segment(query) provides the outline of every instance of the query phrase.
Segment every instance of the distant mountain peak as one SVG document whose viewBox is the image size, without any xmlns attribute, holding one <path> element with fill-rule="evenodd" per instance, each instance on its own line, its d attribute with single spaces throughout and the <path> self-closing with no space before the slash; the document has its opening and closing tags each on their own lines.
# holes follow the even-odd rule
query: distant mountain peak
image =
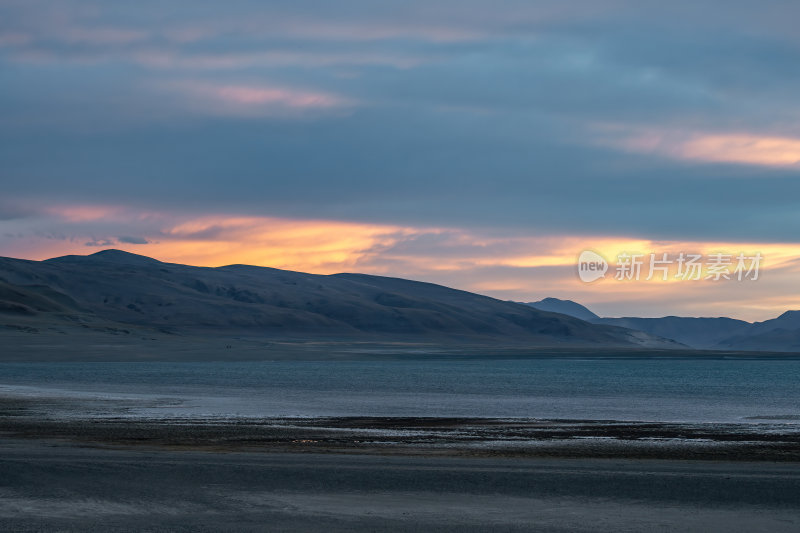
<svg viewBox="0 0 800 533">
<path fill-rule="evenodd" d="M 121 259 L 147 260 L 148 262 L 157 260 L 146 256 L 117 249 L 105 249 L 89 255 L 89 257 Z"/>
<path fill-rule="evenodd" d="M 543 311 L 565 314 L 586 321 L 594 321 L 600 317 L 584 306 L 571 300 L 564 300 L 552 297 L 548 297 L 536 302 L 531 302 L 524 304 L 537 309 Z"/>
<path fill-rule="evenodd" d="M 108 263 L 137 265 L 149 265 L 162 263 L 159 261 L 149 257 L 116 249 L 107 249 L 88 255 L 70 255 L 48 259 L 47 262 L 70 262 L 99 261 Z"/>
<path fill-rule="evenodd" d="M 533 302 L 536 303 L 561 304 L 566 303 L 574 304 L 579 305 L 581 305 L 576 302 L 569 300 L 561 299 L 553 297 L 547 297 L 537 302 Z"/>
</svg>

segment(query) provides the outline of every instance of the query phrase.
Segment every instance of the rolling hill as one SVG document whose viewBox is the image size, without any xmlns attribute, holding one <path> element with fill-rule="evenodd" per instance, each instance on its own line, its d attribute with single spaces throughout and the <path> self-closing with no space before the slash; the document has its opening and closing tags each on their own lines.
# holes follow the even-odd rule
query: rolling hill
<svg viewBox="0 0 800 533">
<path fill-rule="evenodd" d="M 680 345 L 651 335 L 613 326 L 592 324 L 566 315 L 540 311 L 530 307 L 433 284 L 395 278 L 358 274 L 318 275 L 245 265 L 232 265 L 214 268 L 173 264 L 117 250 L 108 250 L 85 256 L 66 256 L 43 261 L 0 258 L 0 325 L 16 330 L 69 332 L 70 326 L 103 328 L 119 332 L 133 327 L 184 335 L 240 335 L 311 339 L 319 338 L 458 341 L 484 341 L 527 344 L 533 346 L 575 345 L 675 348 Z"/>
</svg>

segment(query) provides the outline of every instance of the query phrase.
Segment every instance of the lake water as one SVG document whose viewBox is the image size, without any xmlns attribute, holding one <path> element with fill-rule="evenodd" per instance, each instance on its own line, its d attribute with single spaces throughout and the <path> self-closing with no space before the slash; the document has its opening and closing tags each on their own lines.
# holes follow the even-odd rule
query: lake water
<svg viewBox="0 0 800 533">
<path fill-rule="evenodd" d="M 0 363 L 0 394 L 64 399 L 89 399 L 105 408 L 93 407 L 90 416 L 204 417 L 427 416 L 494 417 L 701 422 L 774 423 L 800 425 L 800 360 L 770 360 L 602 359 L 592 360 L 560 359 L 482 360 L 287 362 L 139 363 Z"/>
</svg>

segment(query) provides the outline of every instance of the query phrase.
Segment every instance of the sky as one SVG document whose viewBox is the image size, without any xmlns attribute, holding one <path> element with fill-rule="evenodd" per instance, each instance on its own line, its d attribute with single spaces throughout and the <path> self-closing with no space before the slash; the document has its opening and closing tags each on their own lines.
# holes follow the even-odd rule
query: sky
<svg viewBox="0 0 800 533">
<path fill-rule="evenodd" d="M 0 0 L 0 256 L 37 259 L 117 248 L 167 261 L 207 266 L 244 263 L 317 273 L 362 272 L 431 281 L 504 299 L 530 301 L 550 296 L 577 300 L 604 316 L 727 316 L 760 321 L 800 307 L 800 37 L 800 3 L 793 1 L 677 0 L 476 1 L 472 0 L 336 1 L 195 0 L 116 2 L 96 0 Z M 623 253 L 677 257 L 681 254 L 762 256 L 757 279 L 706 279 L 707 269 L 699 279 L 613 279 Z M 587 284 L 577 276 L 577 259 L 582 250 L 594 250 L 611 263 L 607 277 Z"/>
</svg>

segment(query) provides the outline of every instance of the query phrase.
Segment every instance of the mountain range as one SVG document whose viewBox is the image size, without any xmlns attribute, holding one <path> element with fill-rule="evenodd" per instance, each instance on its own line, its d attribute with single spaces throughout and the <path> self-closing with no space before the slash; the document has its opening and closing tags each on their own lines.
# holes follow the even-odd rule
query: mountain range
<svg viewBox="0 0 800 533">
<path fill-rule="evenodd" d="M 774 319 L 752 323 L 725 317 L 705 318 L 668 316 L 659 318 L 623 317 L 601 317 L 576 301 L 548 298 L 526 304 L 501 300 L 439 285 L 397 278 L 348 273 L 321 275 L 245 265 L 231 265 L 213 268 L 175 264 L 117 250 L 105 250 L 88 256 L 74 255 L 38 261 L 0 257 L 0 333 L 68 334 L 76 331 L 130 335 L 136 332 L 157 332 L 164 335 L 225 336 L 237 335 L 275 339 L 438 342 L 485 342 L 534 347 L 568 346 L 800 352 L 800 311 L 789 311 Z"/>
<path fill-rule="evenodd" d="M 429 283 L 362 274 L 318 275 L 246 265 L 232 265 L 214 268 L 174 264 L 117 250 L 106 250 L 88 256 L 72 255 L 41 261 L 0 258 L 0 332 L 68 335 L 76 330 L 129 335 L 135 330 L 175 335 L 210 336 L 241 335 L 271 338 L 430 341 L 444 342 L 455 341 L 523 344 L 529 346 L 610 346 L 664 348 L 681 348 L 681 344 L 640 331 L 606 324 L 595 324 L 564 314 L 538 310 L 528 305 L 505 301 Z"/>
<path fill-rule="evenodd" d="M 752 351 L 775 351 L 800 352 L 800 311 L 788 311 L 776 318 L 755 323 L 724 317 L 716 317 L 712 318 L 667 316 L 658 318 L 623 317 L 617 318 L 601 317 L 577 302 L 552 298 L 547 298 L 526 304 L 540 310 L 566 314 L 595 324 L 612 325 L 636 330 L 672 340 L 692 348 Z"/>
</svg>

